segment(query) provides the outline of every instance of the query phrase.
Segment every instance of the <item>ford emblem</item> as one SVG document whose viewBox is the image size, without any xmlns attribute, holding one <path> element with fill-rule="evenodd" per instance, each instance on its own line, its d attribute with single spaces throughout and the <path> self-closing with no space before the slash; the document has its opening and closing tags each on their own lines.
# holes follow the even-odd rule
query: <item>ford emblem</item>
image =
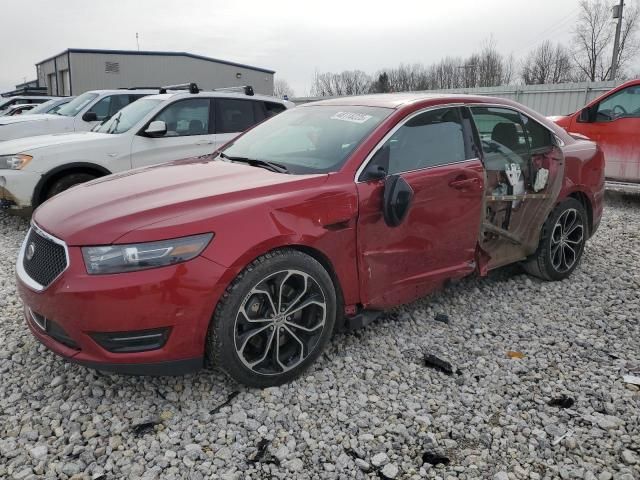
<svg viewBox="0 0 640 480">
<path fill-rule="evenodd" d="M 29 261 L 31 261 L 35 253 L 35 245 L 33 242 L 28 245 L 26 253 L 26 259 Z"/>
</svg>

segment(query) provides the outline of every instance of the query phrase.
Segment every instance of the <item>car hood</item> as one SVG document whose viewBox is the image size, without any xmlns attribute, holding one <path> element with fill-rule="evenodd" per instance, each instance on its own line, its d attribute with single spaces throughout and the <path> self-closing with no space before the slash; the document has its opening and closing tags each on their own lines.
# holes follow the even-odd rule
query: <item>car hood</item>
<svg viewBox="0 0 640 480">
<path fill-rule="evenodd" d="M 23 116 L 22 115 L 6 117 L 0 117 L 0 125 L 5 125 L 17 123 L 30 122 L 52 120 L 57 120 L 65 118 L 59 115 L 47 114 L 32 114 Z"/>
<path fill-rule="evenodd" d="M 96 139 L 113 138 L 114 135 L 91 132 L 79 132 L 75 133 L 62 133 L 36 136 L 34 137 L 28 137 L 0 142 L 0 155 L 10 155 L 20 153 L 28 153 L 34 150 L 42 148 L 68 144 L 82 144 L 89 141 L 95 141 Z"/>
<path fill-rule="evenodd" d="M 33 219 L 42 229 L 63 240 L 70 246 L 113 244 L 128 233 L 146 226 L 163 222 L 168 228 L 154 231 L 155 238 L 145 238 L 139 241 L 159 240 L 165 238 L 174 238 L 176 230 L 182 235 L 201 233 L 197 231 L 189 232 L 187 228 L 170 228 L 178 225 L 195 224 L 202 225 L 229 211 L 256 205 L 264 205 L 268 197 L 280 197 L 290 191 L 301 191 L 326 181 L 327 174 L 305 175 L 286 175 L 247 165 L 211 160 L 208 156 L 197 159 L 182 160 L 107 176 L 72 188 L 47 201 L 35 211 Z"/>
</svg>

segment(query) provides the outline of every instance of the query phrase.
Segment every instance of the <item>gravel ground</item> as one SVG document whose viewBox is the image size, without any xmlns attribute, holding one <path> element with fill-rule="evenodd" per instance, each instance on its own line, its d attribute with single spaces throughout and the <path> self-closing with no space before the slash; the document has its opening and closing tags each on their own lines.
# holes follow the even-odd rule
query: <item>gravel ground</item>
<svg viewBox="0 0 640 480">
<path fill-rule="evenodd" d="M 390 313 L 363 331 L 338 335 L 316 365 L 303 378 L 283 387 L 258 390 L 241 388 L 214 371 L 178 378 L 139 378 L 105 375 L 66 363 L 39 345 L 24 325 L 13 279 L 14 262 L 27 222 L 0 215 L 0 478 L 101 478 L 220 478 L 224 479 L 293 478 L 364 478 L 605 479 L 640 480 L 640 388 L 623 383 L 623 374 L 640 374 L 640 255 L 640 199 L 609 198 L 603 224 L 587 248 L 584 261 L 569 281 L 551 284 L 528 277 L 515 268 L 502 269 L 485 279 L 467 279 L 437 294 Z M 453 372 L 443 372 L 425 365 L 425 353 L 451 362 Z M 448 315 L 449 324 L 433 319 L 439 312 Z"/>
</svg>

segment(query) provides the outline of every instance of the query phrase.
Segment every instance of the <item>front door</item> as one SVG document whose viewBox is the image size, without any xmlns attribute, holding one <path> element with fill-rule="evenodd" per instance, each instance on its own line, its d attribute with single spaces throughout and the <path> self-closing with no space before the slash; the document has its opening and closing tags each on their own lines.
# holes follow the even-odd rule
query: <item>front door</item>
<svg viewBox="0 0 640 480">
<path fill-rule="evenodd" d="M 426 111 L 412 116 L 393 131 L 378 151 L 388 150 L 388 155 L 376 155 L 370 161 L 384 163 L 388 173 L 401 175 L 413 190 L 413 199 L 406 218 L 399 226 L 391 227 L 385 223 L 381 209 L 385 183 L 381 180 L 357 181 L 359 197 L 358 243 L 361 296 L 365 307 L 382 309 L 401 303 L 406 303 L 426 294 L 447 279 L 469 274 L 475 268 L 474 259 L 480 230 L 484 176 L 482 163 L 473 151 L 471 131 L 463 126 L 460 110 L 454 107 Z"/>
<path fill-rule="evenodd" d="M 160 137 L 149 137 L 141 135 L 135 135 L 132 144 L 131 156 L 133 168 L 204 155 L 211 153 L 216 149 L 215 142 L 215 136 L 212 132 L 210 109 L 211 103 L 210 98 L 194 98 L 176 101 L 161 111 L 150 121 L 164 121 L 167 126 L 167 131 L 165 135 Z"/>
<path fill-rule="evenodd" d="M 606 163 L 605 174 L 606 178 L 616 180 L 640 182 L 640 86 L 629 86 L 610 95 L 591 108 L 593 109 L 592 118 L 581 121 L 578 114 L 575 118 L 576 122 L 570 130 L 584 135 L 597 142 L 603 148 Z"/>
</svg>

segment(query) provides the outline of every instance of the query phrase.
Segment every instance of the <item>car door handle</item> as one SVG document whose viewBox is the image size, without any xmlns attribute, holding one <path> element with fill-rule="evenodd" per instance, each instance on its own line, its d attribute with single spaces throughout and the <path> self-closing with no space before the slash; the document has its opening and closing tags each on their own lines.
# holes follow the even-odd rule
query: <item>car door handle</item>
<svg viewBox="0 0 640 480">
<path fill-rule="evenodd" d="M 449 187 L 456 189 L 461 190 L 473 187 L 479 184 L 479 179 L 474 177 L 475 178 L 461 178 L 459 177 L 449 183 Z"/>
<path fill-rule="evenodd" d="M 200 140 L 196 142 L 196 145 L 208 145 L 213 144 L 213 141 L 211 140 Z"/>
</svg>

